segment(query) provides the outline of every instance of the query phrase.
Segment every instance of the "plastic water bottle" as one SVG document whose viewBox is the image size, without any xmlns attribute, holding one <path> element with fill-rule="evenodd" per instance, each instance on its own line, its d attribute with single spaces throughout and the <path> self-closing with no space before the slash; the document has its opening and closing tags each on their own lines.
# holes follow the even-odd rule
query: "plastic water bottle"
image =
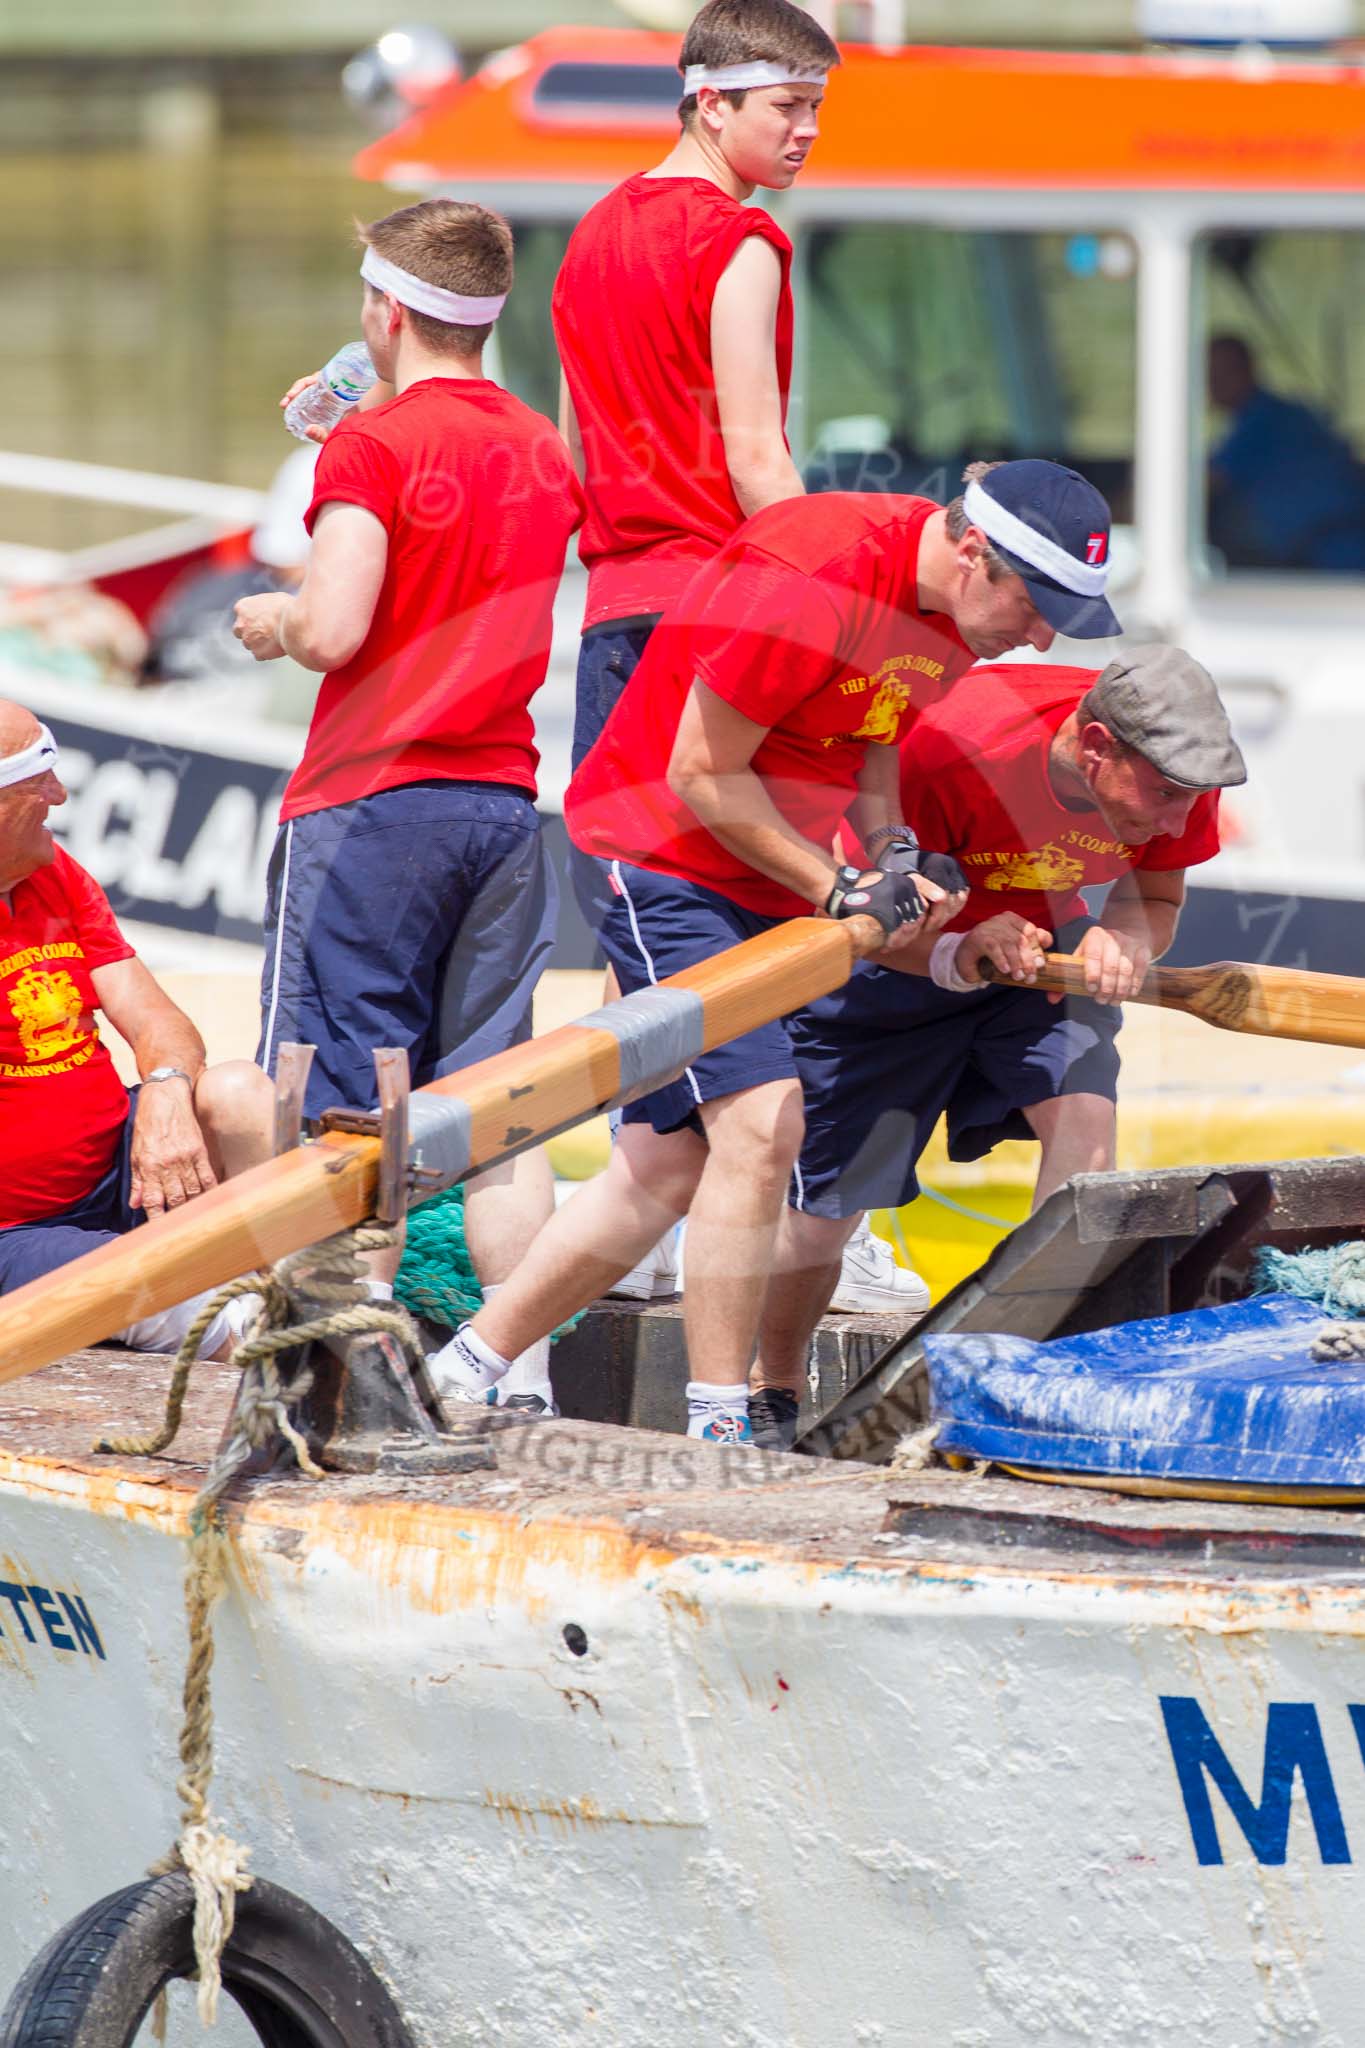
<svg viewBox="0 0 1365 2048">
<path fill-rule="evenodd" d="M 308 429 L 318 427 L 330 430 L 376 381 L 376 372 L 364 341 L 356 340 L 342 346 L 322 369 L 317 380 L 297 396 L 286 409 L 283 416 L 286 429 L 300 440 L 311 440 Z"/>
</svg>

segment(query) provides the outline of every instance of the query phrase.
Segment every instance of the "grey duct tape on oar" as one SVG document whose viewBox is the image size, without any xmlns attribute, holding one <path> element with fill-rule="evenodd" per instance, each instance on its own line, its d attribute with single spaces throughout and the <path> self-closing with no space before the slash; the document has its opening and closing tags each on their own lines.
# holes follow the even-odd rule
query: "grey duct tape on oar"
<svg viewBox="0 0 1365 2048">
<path fill-rule="evenodd" d="M 703 1051 L 705 1019 L 703 999 L 692 991 L 653 988 L 638 991 L 575 1021 L 574 1028 L 610 1032 L 618 1046 L 618 1089 L 600 1108 L 614 1107 L 675 1078 Z M 409 1156 L 413 1165 L 433 1175 L 442 1189 L 462 1180 L 470 1171 L 472 1146 L 472 1113 L 469 1103 L 460 1096 L 417 1093 L 409 1099 Z M 541 1130 L 536 1139 L 554 1134 Z"/>
<path fill-rule="evenodd" d="M 434 1096 L 418 1092 L 410 1097 L 408 1105 L 409 1133 L 409 1158 L 413 1165 L 438 1177 L 442 1189 L 463 1179 L 469 1170 L 472 1144 L 472 1112 L 468 1102 L 455 1095 Z"/>
<path fill-rule="evenodd" d="M 575 1021 L 577 1029 L 608 1031 L 617 1041 L 619 1051 L 619 1085 L 611 1103 L 602 1107 L 617 1106 L 675 1079 L 701 1054 L 704 1042 L 705 1016 L 702 998 L 690 990 L 651 988 L 634 992 Z"/>
</svg>

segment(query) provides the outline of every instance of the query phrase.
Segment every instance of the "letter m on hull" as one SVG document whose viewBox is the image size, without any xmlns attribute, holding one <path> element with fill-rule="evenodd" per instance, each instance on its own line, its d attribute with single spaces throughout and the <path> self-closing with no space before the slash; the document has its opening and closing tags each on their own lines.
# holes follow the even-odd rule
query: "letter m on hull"
<svg viewBox="0 0 1365 2048">
<path fill-rule="evenodd" d="M 1345 1829 L 1315 1707 L 1310 1703 L 1271 1703 L 1268 1708 L 1260 1801 L 1254 1801 L 1242 1784 L 1196 1699 L 1164 1695 L 1159 1701 L 1199 1864 L 1214 1865 L 1224 1863 L 1210 1796 L 1210 1783 L 1218 1789 L 1259 1864 L 1284 1865 L 1286 1858 L 1290 1814 L 1296 1776 L 1301 1778 L 1323 1864 L 1348 1864 L 1351 1860 Z"/>
</svg>

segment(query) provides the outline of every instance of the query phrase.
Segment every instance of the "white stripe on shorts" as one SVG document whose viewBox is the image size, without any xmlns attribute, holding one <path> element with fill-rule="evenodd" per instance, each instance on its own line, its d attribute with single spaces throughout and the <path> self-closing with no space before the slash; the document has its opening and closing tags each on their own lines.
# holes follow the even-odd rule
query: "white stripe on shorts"
<svg viewBox="0 0 1365 2048">
<path fill-rule="evenodd" d="M 286 823 L 284 859 L 276 924 L 276 936 L 270 1004 L 263 1039 L 263 1063 L 267 1072 L 271 1070 L 274 1034 L 279 1002 L 285 920 L 292 845 L 293 818 Z"/>
<path fill-rule="evenodd" d="M 651 984 L 658 987 L 659 980 L 653 960 L 643 940 L 633 902 L 623 877 L 619 860 L 612 860 L 610 870 L 626 905 L 632 933 Z M 703 1098 L 692 1069 L 688 1067 L 683 1071 L 697 1104 L 701 1106 Z"/>
</svg>

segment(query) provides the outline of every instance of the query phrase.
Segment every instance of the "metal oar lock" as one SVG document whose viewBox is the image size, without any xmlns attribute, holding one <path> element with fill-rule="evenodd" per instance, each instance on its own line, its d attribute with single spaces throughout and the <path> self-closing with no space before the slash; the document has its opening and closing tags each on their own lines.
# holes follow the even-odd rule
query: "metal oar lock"
<svg viewBox="0 0 1365 2048">
<path fill-rule="evenodd" d="M 496 1467 L 493 1435 L 514 1419 L 476 1410 L 453 1431 L 437 1424 L 441 1406 L 423 1365 L 410 1361 L 398 1339 L 385 1330 L 317 1340 L 281 1361 L 295 1372 L 306 1357 L 312 1376 L 310 1389 L 292 1409 L 291 1418 L 319 1466 L 343 1473 L 406 1475 L 462 1472 Z M 410 1078 L 407 1052 L 397 1047 L 374 1051 L 379 1109 L 373 1113 L 326 1112 L 323 1127 L 378 1134 L 381 1146 L 376 1221 L 391 1228 L 402 1225 L 411 1195 L 433 1177 L 408 1162 L 408 1109 Z M 286 1043 L 280 1047 L 276 1073 L 274 1147 L 277 1157 L 302 1144 L 302 1106 L 315 1047 Z"/>
</svg>

